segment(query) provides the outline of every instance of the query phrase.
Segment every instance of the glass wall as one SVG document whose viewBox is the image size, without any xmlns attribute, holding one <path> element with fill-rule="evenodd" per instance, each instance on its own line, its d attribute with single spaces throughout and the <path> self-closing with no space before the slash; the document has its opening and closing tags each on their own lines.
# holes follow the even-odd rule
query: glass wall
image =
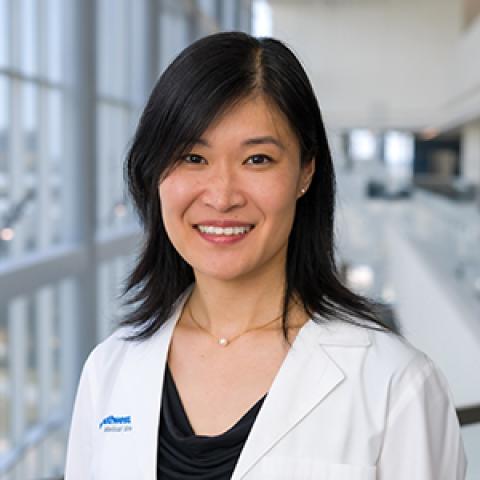
<svg viewBox="0 0 480 480">
<path fill-rule="evenodd" d="M 250 2 L 237 0 L 97 0 L 93 3 L 71 0 L 0 0 L 0 480 L 29 480 L 61 477 L 63 473 L 66 439 L 72 405 L 79 374 L 88 351 L 114 329 L 123 312 L 120 297 L 122 284 L 130 269 L 140 238 L 139 228 L 124 190 L 122 164 L 140 112 L 158 75 L 181 49 L 200 36 L 223 29 L 249 29 Z"/>
<path fill-rule="evenodd" d="M 97 25 L 97 56 L 96 60 L 97 82 L 96 92 L 97 140 L 96 162 L 97 198 L 97 215 L 96 224 L 98 233 L 103 234 L 134 222 L 131 210 L 128 206 L 123 186 L 122 161 L 127 148 L 127 144 L 147 93 L 146 66 L 146 38 L 144 25 L 146 20 L 146 0 L 98 0 L 96 13 Z"/>
<path fill-rule="evenodd" d="M 62 474 L 65 436 L 62 426 L 65 421 L 64 414 L 64 399 L 65 389 L 69 383 L 65 381 L 68 374 L 69 354 L 69 344 L 68 337 L 72 292 L 74 288 L 72 279 L 66 278 L 57 283 L 45 285 L 28 295 L 19 295 L 4 305 L 0 312 L 0 454 L 5 469 L 10 471 L 10 478 L 42 478 L 39 472 L 54 474 Z M 23 461 L 15 457 L 15 452 L 22 457 Z"/>
<path fill-rule="evenodd" d="M 64 166 L 61 161 L 63 152 L 62 105 L 65 85 L 64 81 L 61 56 L 63 4 L 60 0 L 45 0 L 40 10 L 39 2 L 32 0 L 9 1 L 1 0 L 0 5 L 0 16 L 2 24 L 0 46 L 0 258 L 18 259 L 26 254 L 43 251 L 64 241 L 64 224 L 63 197 L 69 189 L 64 177 Z"/>
</svg>

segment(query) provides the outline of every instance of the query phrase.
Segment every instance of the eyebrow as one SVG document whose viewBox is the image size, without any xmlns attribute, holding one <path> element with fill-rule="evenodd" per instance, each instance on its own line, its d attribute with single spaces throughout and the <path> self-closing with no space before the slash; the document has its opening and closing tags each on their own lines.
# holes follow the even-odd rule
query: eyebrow
<svg viewBox="0 0 480 480">
<path fill-rule="evenodd" d="M 285 147 L 279 140 L 272 136 L 262 136 L 250 138 L 241 143 L 245 146 L 272 144 L 276 146 L 282 150 L 285 150 Z M 193 143 L 202 145 L 206 147 L 212 147 L 204 138 L 199 138 Z"/>
<path fill-rule="evenodd" d="M 261 137 L 257 137 L 249 139 L 244 142 L 243 141 L 243 145 L 254 145 L 273 144 L 280 148 L 281 150 L 285 150 L 285 146 L 278 140 L 275 138 L 271 136 L 263 136 Z"/>
</svg>

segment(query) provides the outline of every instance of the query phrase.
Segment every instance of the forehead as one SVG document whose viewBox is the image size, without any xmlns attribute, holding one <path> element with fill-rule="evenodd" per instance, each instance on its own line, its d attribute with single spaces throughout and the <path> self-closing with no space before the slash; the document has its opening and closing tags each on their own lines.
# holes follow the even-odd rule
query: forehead
<svg viewBox="0 0 480 480">
<path fill-rule="evenodd" d="M 217 118 L 206 130 L 201 137 L 207 141 L 227 135 L 232 138 L 238 138 L 242 140 L 248 137 L 267 136 L 275 137 L 282 140 L 282 143 L 298 143 L 296 136 L 291 127 L 287 119 L 274 102 L 260 95 L 253 96 L 237 101 Z"/>
</svg>

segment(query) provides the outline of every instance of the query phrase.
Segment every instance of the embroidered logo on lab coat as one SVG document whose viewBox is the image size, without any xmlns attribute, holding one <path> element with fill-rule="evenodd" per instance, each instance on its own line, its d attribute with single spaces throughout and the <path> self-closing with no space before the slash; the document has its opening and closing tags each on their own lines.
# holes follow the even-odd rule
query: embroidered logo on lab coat
<svg viewBox="0 0 480 480">
<path fill-rule="evenodd" d="M 110 416 L 104 418 L 99 425 L 99 429 L 103 429 L 103 432 L 127 432 L 132 430 L 133 426 L 131 416 L 124 416 L 122 417 L 110 415 Z"/>
</svg>

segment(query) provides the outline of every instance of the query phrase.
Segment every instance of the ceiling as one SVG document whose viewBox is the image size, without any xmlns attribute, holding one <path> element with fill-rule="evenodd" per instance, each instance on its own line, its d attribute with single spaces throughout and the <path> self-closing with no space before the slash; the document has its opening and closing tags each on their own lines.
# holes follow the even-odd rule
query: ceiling
<svg viewBox="0 0 480 480">
<path fill-rule="evenodd" d="M 386 4 L 390 3 L 396 0 L 267 0 L 268 3 L 273 4 L 290 4 L 313 5 L 323 5 L 340 6 L 345 5 L 380 4 Z"/>
</svg>

